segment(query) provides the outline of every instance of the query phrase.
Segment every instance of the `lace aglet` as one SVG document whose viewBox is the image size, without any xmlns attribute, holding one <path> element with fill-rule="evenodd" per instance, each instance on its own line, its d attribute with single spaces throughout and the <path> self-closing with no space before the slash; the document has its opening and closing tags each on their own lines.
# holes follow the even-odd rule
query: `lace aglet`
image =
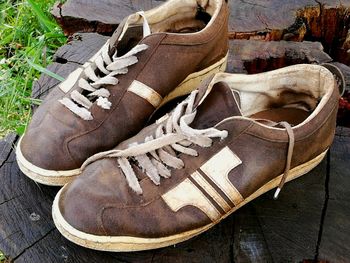
<svg viewBox="0 0 350 263">
<path fill-rule="evenodd" d="M 276 190 L 276 191 L 273 198 L 275 200 L 277 200 L 280 192 L 281 190 L 281 189 L 279 186 Z"/>
</svg>

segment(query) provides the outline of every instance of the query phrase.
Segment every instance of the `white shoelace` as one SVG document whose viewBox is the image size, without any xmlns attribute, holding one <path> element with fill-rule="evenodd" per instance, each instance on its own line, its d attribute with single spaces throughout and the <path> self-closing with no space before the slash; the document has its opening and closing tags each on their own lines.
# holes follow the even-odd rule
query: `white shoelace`
<svg viewBox="0 0 350 263">
<path fill-rule="evenodd" d="M 177 156 L 176 152 L 192 156 L 198 156 L 198 152 L 189 146 L 196 145 L 203 147 L 209 147 L 212 143 L 212 138 L 217 137 L 223 139 L 227 137 L 228 133 L 226 130 L 219 130 L 213 127 L 200 130 L 189 127 L 195 118 L 197 112 L 192 108 L 198 91 L 193 91 L 188 98 L 178 105 L 171 114 L 167 116 L 167 121 L 160 124 L 157 128 L 154 136 L 146 137 L 144 142 L 139 144 L 137 143 L 132 144 L 127 148 L 123 150 L 112 150 L 96 154 L 85 161 L 81 168 L 83 169 L 89 164 L 97 160 L 104 158 L 116 158 L 119 165 L 126 178 L 129 186 L 138 194 L 142 194 L 142 190 L 135 173 L 130 163 L 131 160 L 135 160 L 137 164 L 142 170 L 152 181 L 156 185 L 160 185 L 160 177 L 169 178 L 171 175 L 169 168 L 180 169 L 184 167 L 184 162 Z"/>
<path fill-rule="evenodd" d="M 96 98 L 97 105 L 102 108 L 107 110 L 111 108 L 112 104 L 108 99 L 110 92 L 102 86 L 106 85 L 117 85 L 119 81 L 116 76 L 122 74 L 126 74 L 128 71 L 128 67 L 138 62 L 138 58 L 134 55 L 148 48 L 146 44 L 137 45 L 124 55 L 120 57 L 117 56 L 117 49 L 111 58 L 109 52 L 109 44 L 107 42 L 93 62 L 85 68 L 82 75 L 78 81 L 78 85 L 81 91 L 75 90 L 70 94 L 70 98 L 66 97 L 58 101 L 72 112 L 85 120 L 92 120 L 93 116 L 89 110 L 93 104 L 92 100 Z M 143 35 L 144 37 L 152 33 L 151 32 L 148 23 L 144 15 L 144 12 L 139 12 L 138 14 L 143 17 Z M 95 73 L 96 68 L 102 74 L 104 74 L 103 78 Z M 81 92 L 84 91 L 90 92 L 85 97 Z"/>
<path fill-rule="evenodd" d="M 96 101 L 98 106 L 104 109 L 111 109 L 111 103 L 108 99 L 110 93 L 107 89 L 102 87 L 105 85 L 115 85 L 119 82 L 115 75 L 126 74 L 128 71 L 128 67 L 139 62 L 135 54 L 136 54 L 148 48 L 144 43 L 140 45 L 137 45 L 124 55 L 120 57 L 117 57 L 117 50 L 114 54 L 111 59 L 108 53 L 109 45 L 106 45 L 102 48 L 101 53 L 89 66 L 84 69 L 83 76 L 79 79 L 78 84 L 81 89 L 89 92 L 87 97 L 75 89 L 70 95 L 71 99 L 66 97 L 60 100 L 59 101 L 71 111 L 80 117 L 85 120 L 92 120 L 93 118 L 89 109 L 92 107 L 93 103 L 90 99 L 98 97 Z M 96 75 L 95 70 L 96 68 L 106 76 L 100 77 Z"/>
</svg>

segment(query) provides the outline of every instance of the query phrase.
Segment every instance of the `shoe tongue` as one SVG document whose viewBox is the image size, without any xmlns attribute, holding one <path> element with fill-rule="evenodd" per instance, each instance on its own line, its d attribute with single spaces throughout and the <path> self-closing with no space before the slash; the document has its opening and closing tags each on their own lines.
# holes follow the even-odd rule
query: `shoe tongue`
<svg viewBox="0 0 350 263">
<path fill-rule="evenodd" d="M 240 109 L 240 100 L 239 93 L 233 90 L 224 82 L 219 82 L 214 84 L 211 88 L 204 82 L 199 89 L 199 93 L 196 102 L 198 104 L 197 109 L 197 113 L 195 119 L 190 126 L 196 129 L 204 129 L 209 128 L 214 126 L 226 118 L 234 116 L 242 116 Z"/>
<path fill-rule="evenodd" d="M 127 19 L 125 19 L 121 21 L 121 22 L 110 38 L 109 41 L 109 47 L 110 53 L 114 53 L 117 45 L 122 34 L 125 34 L 125 28 Z M 114 54 L 109 54 L 112 55 Z"/>
<path fill-rule="evenodd" d="M 109 43 L 110 55 L 114 54 L 116 49 L 120 42 L 121 42 L 123 46 L 128 45 L 130 49 L 135 45 L 143 38 L 151 34 L 151 30 L 147 20 L 143 12 L 138 12 L 124 19 L 119 25 L 111 37 Z M 130 41 L 135 42 L 130 44 Z"/>
</svg>

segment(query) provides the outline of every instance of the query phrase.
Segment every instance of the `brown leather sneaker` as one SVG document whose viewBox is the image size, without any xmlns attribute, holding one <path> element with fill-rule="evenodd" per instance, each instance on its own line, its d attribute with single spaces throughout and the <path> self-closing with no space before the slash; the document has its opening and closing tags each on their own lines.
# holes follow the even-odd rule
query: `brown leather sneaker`
<svg viewBox="0 0 350 263">
<path fill-rule="evenodd" d="M 86 63 L 69 75 L 35 113 L 26 133 L 17 146 L 17 160 L 20 168 L 27 176 L 40 183 L 51 185 L 64 185 L 80 173 L 80 166 L 89 157 L 98 152 L 111 149 L 143 128 L 152 113 L 162 104 L 176 97 L 189 93 L 196 88 L 202 79 L 213 73 L 225 70 L 228 50 L 228 6 L 225 0 L 171 0 L 149 11 L 136 13 L 126 18 L 102 49 Z"/>
<path fill-rule="evenodd" d="M 219 73 L 203 82 L 199 90 L 195 91 L 169 114 L 143 130 L 136 136 L 120 144 L 116 149 L 94 155 L 84 163 L 82 175 L 62 188 L 56 197 L 53 206 L 53 218 L 58 229 L 68 239 L 83 246 L 99 250 L 118 251 L 129 251 L 151 249 L 167 246 L 186 240 L 207 230 L 245 204 L 277 186 L 276 197 L 286 181 L 292 180 L 308 172 L 321 162 L 332 142 L 334 136 L 339 93 L 332 73 L 325 68 L 317 65 L 297 65 L 270 72 L 254 75 Z"/>
</svg>

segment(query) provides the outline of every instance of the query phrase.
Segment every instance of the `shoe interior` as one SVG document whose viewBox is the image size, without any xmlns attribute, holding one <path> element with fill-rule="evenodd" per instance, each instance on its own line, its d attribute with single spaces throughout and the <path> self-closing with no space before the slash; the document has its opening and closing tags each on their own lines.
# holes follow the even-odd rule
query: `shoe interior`
<svg viewBox="0 0 350 263">
<path fill-rule="evenodd" d="M 335 81 L 332 73 L 322 66 L 301 64 L 288 67 L 270 72 L 252 75 L 230 74 L 225 73 L 219 74 L 215 77 L 215 82 L 220 81 L 226 82 L 232 90 L 239 93 L 241 112 L 243 116 L 255 119 L 264 123 L 268 121 L 278 122 L 285 121 L 294 126 L 301 124 L 316 116 L 331 95 L 335 86 Z"/>
<path fill-rule="evenodd" d="M 277 123 L 283 121 L 287 122 L 293 126 L 297 125 L 301 123 L 308 118 L 311 113 L 308 111 L 302 109 L 292 108 L 273 108 L 275 109 L 271 109 L 259 112 L 248 117 L 258 120 L 257 121 L 265 122 L 263 121 L 265 120 L 272 121 Z"/>
<path fill-rule="evenodd" d="M 146 17 L 148 26 L 149 26 L 152 33 L 158 33 L 162 32 L 182 34 L 196 33 L 210 25 L 218 14 L 220 10 L 223 0 L 171 0 L 151 10 L 144 12 L 144 16 Z M 128 52 L 131 48 L 137 45 L 143 37 L 143 28 L 144 18 L 138 13 L 130 15 L 125 23 L 123 31 L 119 37 L 118 50 L 118 56 L 121 56 Z"/>
<path fill-rule="evenodd" d="M 223 0 L 171 0 L 151 10 L 144 12 L 144 16 L 146 17 L 148 26 L 149 26 L 152 33 L 158 33 L 162 32 L 182 34 L 196 33 L 202 30 L 212 23 L 214 19 L 219 13 Z M 143 37 L 143 27 L 144 19 L 140 14 L 136 13 L 129 16 L 125 24 L 123 31 L 119 37 L 118 50 L 118 56 L 121 56 L 128 52 L 131 48 L 137 45 Z"/>
<path fill-rule="evenodd" d="M 155 8 L 145 12 L 144 14 L 150 27 L 152 33 L 166 32 L 171 33 L 194 33 L 202 30 L 214 20 L 213 18 L 217 16 L 224 0 L 171 0 Z M 127 23 L 131 27 L 141 27 L 144 19 L 137 13 L 130 16 Z"/>
</svg>

